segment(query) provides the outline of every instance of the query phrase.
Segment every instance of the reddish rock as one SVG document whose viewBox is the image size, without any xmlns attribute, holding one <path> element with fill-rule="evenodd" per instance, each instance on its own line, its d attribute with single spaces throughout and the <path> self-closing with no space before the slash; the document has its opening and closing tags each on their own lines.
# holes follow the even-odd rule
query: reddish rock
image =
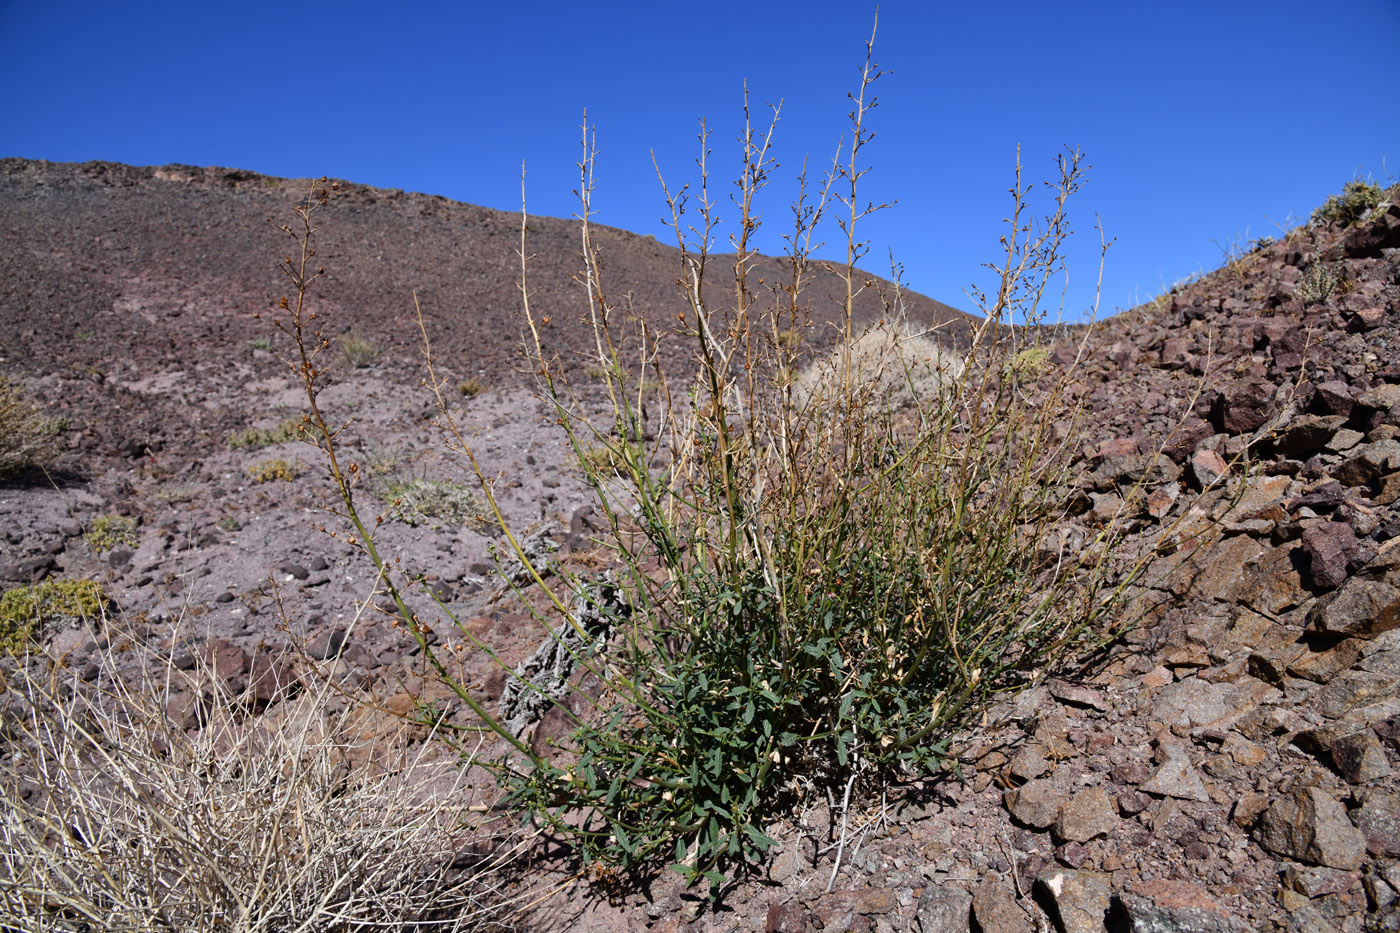
<svg viewBox="0 0 1400 933">
<path fill-rule="evenodd" d="M 1308 561 L 1313 585 L 1318 589 L 1331 590 L 1341 585 L 1347 579 L 1350 563 L 1359 556 L 1359 547 L 1354 531 L 1348 524 L 1341 522 L 1328 522 L 1311 526 L 1302 535 L 1301 546 Z"/>
<path fill-rule="evenodd" d="M 1224 391 L 1215 400 L 1210 412 L 1210 419 L 1219 431 L 1231 434 L 1242 434 L 1254 431 L 1264 425 L 1276 410 L 1275 398 L 1276 386 L 1260 382 L 1251 382 Z"/>
<path fill-rule="evenodd" d="M 1195 452 L 1191 458 L 1191 466 L 1192 474 L 1199 488 L 1204 488 L 1215 483 L 1228 472 L 1228 464 L 1220 454 L 1213 450 L 1203 448 Z"/>
<path fill-rule="evenodd" d="M 1120 895 L 1120 900 L 1131 924 L 1130 930 L 1158 933 L 1245 933 L 1249 928 L 1244 922 L 1227 911 L 1202 888 L 1187 881 L 1161 879 L 1136 883 Z"/>
<path fill-rule="evenodd" d="M 1348 383 L 1331 379 L 1314 387 L 1311 406 L 1321 414 L 1349 416 L 1355 404 L 1356 392 Z"/>
<path fill-rule="evenodd" d="M 1331 753 L 1335 768 L 1351 784 L 1362 784 L 1388 777 L 1392 772 L 1383 748 L 1373 732 L 1364 731 L 1334 740 L 1331 744 Z"/>
</svg>

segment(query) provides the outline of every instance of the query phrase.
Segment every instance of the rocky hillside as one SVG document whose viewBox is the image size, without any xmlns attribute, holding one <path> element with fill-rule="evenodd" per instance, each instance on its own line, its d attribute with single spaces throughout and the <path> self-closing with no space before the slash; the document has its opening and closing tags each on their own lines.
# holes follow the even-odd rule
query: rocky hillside
<svg viewBox="0 0 1400 933">
<path fill-rule="evenodd" d="M 533 906 L 521 929 L 866 930 L 965 933 L 1400 929 L 1400 267 L 1400 190 L 1357 220 L 1304 226 L 1143 307 L 1065 336 L 1045 364 L 1079 371 L 1073 389 L 1087 410 L 1081 484 L 1065 532 L 1086 534 L 1118 515 L 1130 523 L 1125 549 L 1142 557 L 1138 626 L 1086 672 L 1053 679 L 992 711 L 958 746 L 961 772 L 852 809 L 848 825 L 823 801 L 776 829 L 782 847 L 765 875 L 731 890 L 716 910 L 669 875 L 638 891 L 579 882 Z M 139 624 L 129 636 L 184 657 L 219 658 L 218 671 L 268 716 L 287 706 L 297 671 L 281 669 L 279 646 L 290 634 L 391 711 L 454 700 L 422 677 L 412 638 L 390 625 L 350 625 L 368 570 L 343 543 L 320 532 L 328 488 L 311 453 L 280 430 L 302 401 L 250 315 L 280 289 L 266 216 L 286 216 L 298 185 L 231 171 L 8 162 L 0 166 L 3 373 L 70 420 L 57 487 L 27 475 L 0 487 L 0 587 L 71 575 L 101 578 Z M 481 378 L 461 409 L 512 521 L 551 525 L 563 559 L 591 561 L 589 498 L 542 409 L 511 375 L 515 219 L 439 199 L 352 187 L 326 223 L 327 319 L 372 336 L 382 357 L 332 385 L 323 398 L 335 416 L 353 420 L 342 444 L 386 480 L 463 484 L 461 469 L 439 451 L 417 383 L 405 296 L 415 287 L 443 333 L 440 353 L 454 378 Z M 529 653 L 541 633 L 519 606 L 495 592 L 482 525 L 461 521 L 387 521 L 382 547 L 431 573 L 432 592 L 511 663 Z M 664 312 L 676 256 L 646 238 L 608 231 L 609 270 L 630 283 L 638 311 Z M 542 301 L 571 306 L 572 237 L 565 222 L 536 221 Z M 80 676 L 96 676 L 107 640 L 69 629 L 50 644 Z M 567 877 L 570 866 L 545 846 L 516 884 L 529 888 Z M 200 697 L 171 695 L 168 713 L 197 729 Z M 492 700 L 502 687 L 482 670 L 474 688 Z M 949 310 L 917 298 L 916 315 L 940 320 Z M 446 642 L 458 633 L 439 618 L 430 637 Z M 280 459 L 295 480 L 256 472 Z M 115 536 L 92 539 L 101 518 Z"/>
</svg>

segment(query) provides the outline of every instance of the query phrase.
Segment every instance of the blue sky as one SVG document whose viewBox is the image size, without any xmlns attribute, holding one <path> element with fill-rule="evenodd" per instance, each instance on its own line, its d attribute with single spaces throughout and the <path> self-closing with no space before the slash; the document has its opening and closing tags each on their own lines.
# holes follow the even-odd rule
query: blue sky
<svg viewBox="0 0 1400 933">
<path fill-rule="evenodd" d="M 775 146 L 782 165 L 762 204 L 770 249 L 787 222 L 791 172 L 805 156 L 822 165 L 847 129 L 844 119 L 875 5 L 830 2 L 582 3 L 133 3 L 0 0 L 0 156 L 233 166 L 283 176 L 330 176 L 516 210 L 524 161 L 532 214 L 572 214 L 583 108 L 599 141 L 597 206 L 600 222 L 665 237 L 652 152 L 673 184 L 693 179 L 698 118 L 709 119 L 715 180 L 734 177 L 743 80 L 755 105 L 784 100 Z M 1177 280 L 1221 264 L 1220 242 L 1279 233 L 1358 173 L 1394 180 L 1400 165 L 1400 2 L 1396 0 L 1032 3 L 973 4 L 889 0 L 881 4 L 875 58 L 890 74 L 878 82 L 866 197 L 899 205 L 866 221 L 871 271 L 886 272 L 892 247 L 912 288 L 970 310 L 964 288 L 987 279 L 979 264 L 995 258 L 1018 143 L 1028 176 L 1045 177 L 1065 145 L 1080 147 L 1093 167 L 1071 214 L 1079 239 L 1072 253 L 1065 316 L 1078 319 L 1092 302 L 1098 250 L 1097 216 L 1112 239 L 1102 288 L 1104 313 L 1148 299 Z"/>
</svg>

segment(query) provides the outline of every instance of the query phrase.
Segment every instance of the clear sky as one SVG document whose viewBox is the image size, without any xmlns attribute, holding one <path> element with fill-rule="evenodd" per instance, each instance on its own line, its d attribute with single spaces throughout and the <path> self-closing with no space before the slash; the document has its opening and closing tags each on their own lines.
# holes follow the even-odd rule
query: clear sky
<svg viewBox="0 0 1400 933">
<path fill-rule="evenodd" d="M 756 106 L 784 101 L 775 147 L 783 168 L 762 203 L 770 250 L 788 219 L 789 172 L 807 155 L 822 165 L 847 129 L 844 119 L 874 15 L 874 2 L 677 2 L 239 3 L 0 0 L 0 156 L 230 166 L 283 176 L 327 175 L 383 187 L 420 191 L 508 210 L 518 209 L 522 161 L 532 213 L 570 216 L 584 108 L 599 142 L 597 206 L 600 222 L 665 237 L 652 152 L 673 184 L 692 179 L 699 117 L 709 119 L 715 178 L 733 178 L 744 79 Z M 979 264 L 994 258 L 1017 146 L 1030 176 L 1045 177 L 1065 145 L 1081 148 L 1094 168 L 1071 212 L 1080 243 L 1071 258 L 1066 317 L 1079 318 L 1091 302 L 1097 269 L 1096 215 L 1112 239 L 1104 279 L 1103 312 L 1145 301 L 1173 282 L 1220 264 L 1220 244 L 1279 233 L 1357 174 L 1393 181 L 1400 169 L 1400 0 L 1265 0 L 945 3 L 932 0 L 887 0 L 881 4 L 875 58 L 890 74 L 879 81 L 866 196 L 899 204 L 866 222 L 872 272 L 885 272 L 891 247 L 914 289 L 970 311 L 967 284 L 987 280 Z"/>
</svg>

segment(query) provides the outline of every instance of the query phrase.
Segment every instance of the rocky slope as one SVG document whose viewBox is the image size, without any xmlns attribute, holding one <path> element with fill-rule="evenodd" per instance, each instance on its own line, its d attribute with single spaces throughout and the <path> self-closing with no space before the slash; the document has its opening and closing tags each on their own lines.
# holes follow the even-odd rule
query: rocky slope
<svg viewBox="0 0 1400 933">
<path fill-rule="evenodd" d="M 1400 930 L 1400 508 L 1400 205 L 1356 224 L 1305 227 L 1135 311 L 1066 335 L 1047 363 L 1080 367 L 1075 389 L 1091 414 L 1074 525 L 1084 531 L 1126 512 L 1130 549 L 1145 556 L 1139 626 L 1083 677 L 1051 680 L 991 713 L 960 745 L 962 773 L 862 804 L 845 827 L 823 800 L 778 829 L 782 847 L 766 874 L 729 892 L 715 911 L 668 876 L 639 892 L 579 883 L 533 907 L 522 929 L 1058 931 Z M 174 652 L 219 658 L 219 672 L 274 716 L 288 694 L 278 647 L 290 634 L 395 711 L 446 698 L 420 677 L 412 639 L 378 620 L 351 625 L 369 570 L 342 542 L 319 532 L 328 488 L 311 451 L 287 440 L 256 449 L 229 445 L 231 431 L 274 427 L 300 410 L 298 392 L 248 316 L 279 288 L 264 216 L 285 214 L 298 189 L 252 175 L 207 170 L 53 166 L 9 160 L 3 164 L 3 372 L 72 420 L 66 469 L 54 487 L 25 476 L 0 488 L 0 586 L 53 576 L 99 575 L 139 623 L 133 635 Z M 324 396 L 334 415 L 354 420 L 343 444 L 385 475 L 461 482 L 460 466 L 441 454 L 417 380 L 403 294 L 417 287 L 427 307 L 475 312 L 435 318 L 450 376 L 481 376 L 487 389 L 460 406 L 513 521 L 554 523 L 564 559 L 590 562 L 588 498 L 543 410 L 509 372 L 515 220 L 439 199 L 351 188 L 343 210 L 327 220 L 328 318 L 368 331 L 385 351 L 377 363 L 337 381 Z M 495 599 L 485 534 L 456 522 L 385 523 L 384 548 L 431 573 L 433 592 L 512 662 L 530 651 L 540 635 L 518 604 Z M 647 314 L 666 308 L 675 259 L 646 239 L 609 231 L 610 260 Z M 539 221 L 541 264 L 560 280 L 542 293 L 563 306 L 572 240 L 564 222 Z M 74 630 L 52 644 L 76 671 L 94 670 L 105 640 Z M 108 514 L 136 519 L 131 540 L 95 550 L 82 535 Z M 297 482 L 254 482 L 248 468 L 274 457 L 305 463 Z M 540 885 L 569 871 L 543 853 L 518 884 Z M 197 727 L 198 697 L 171 697 L 170 712 Z M 459 636 L 439 617 L 432 638 Z"/>
</svg>

